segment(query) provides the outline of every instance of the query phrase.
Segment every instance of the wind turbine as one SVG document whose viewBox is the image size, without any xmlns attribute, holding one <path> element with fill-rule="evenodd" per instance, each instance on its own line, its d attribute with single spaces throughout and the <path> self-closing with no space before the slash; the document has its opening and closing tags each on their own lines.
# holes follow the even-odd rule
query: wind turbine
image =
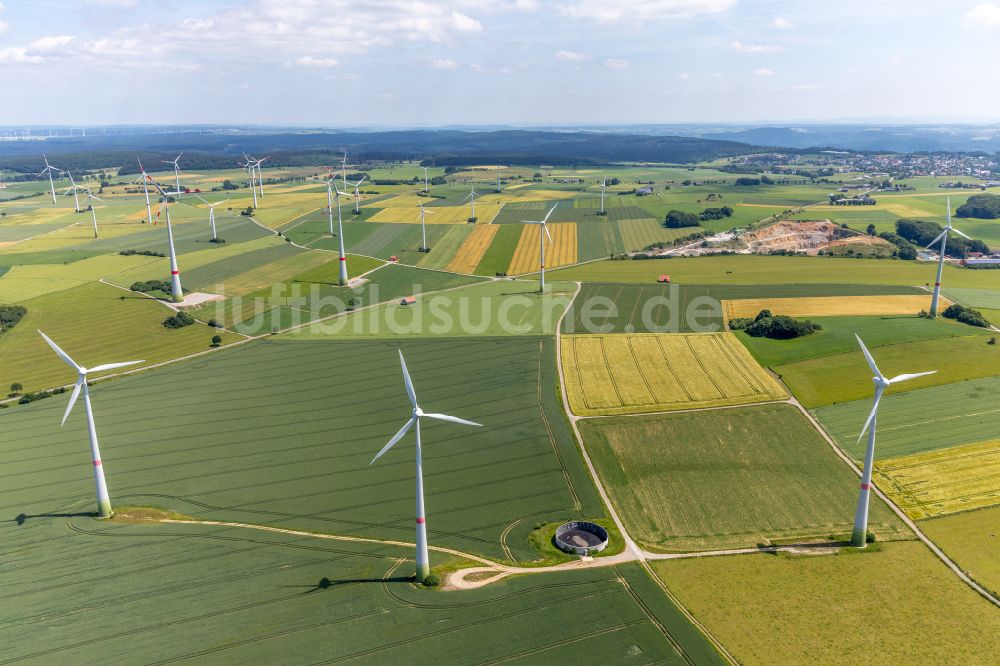
<svg viewBox="0 0 1000 666">
<path fill-rule="evenodd" d="M 71 183 L 70 187 L 65 189 L 64 193 L 68 193 L 71 189 L 73 191 L 75 202 L 75 209 L 77 213 L 81 212 L 78 193 L 81 190 L 85 190 L 88 188 L 76 184 L 71 172 L 72 171 L 66 171 L 70 179 Z"/>
<path fill-rule="evenodd" d="M 174 160 L 169 161 L 165 160 L 160 161 L 167 164 L 172 164 L 174 170 L 176 190 L 179 194 L 181 191 L 181 187 L 179 181 L 179 176 L 181 172 L 179 165 L 179 160 L 183 153 L 182 151 Z"/>
<path fill-rule="evenodd" d="M 347 154 L 346 150 L 343 151 L 342 166 L 342 180 L 345 191 L 348 185 L 346 178 L 346 174 Z"/>
<path fill-rule="evenodd" d="M 270 155 L 266 157 L 255 161 L 255 167 L 257 171 L 257 180 L 261 198 L 263 198 L 264 194 L 263 181 L 261 170 L 261 165 L 263 161 L 270 159 Z"/>
<path fill-rule="evenodd" d="M 253 197 L 254 208 L 257 208 L 258 204 L 257 197 L 257 191 L 255 181 L 253 160 L 244 153 L 245 163 L 237 163 L 246 168 L 250 177 L 250 184 Z"/>
<path fill-rule="evenodd" d="M 137 159 L 140 169 L 140 175 L 136 180 L 132 181 L 134 183 L 138 181 L 142 182 L 144 189 L 145 201 L 147 213 L 147 222 L 153 223 L 149 195 L 148 185 L 151 180 L 151 178 L 145 170 L 141 163 L 141 160 Z"/>
<path fill-rule="evenodd" d="M 502 193 L 501 180 L 501 166 L 498 162 L 497 169 L 497 180 L 496 193 Z"/>
<path fill-rule="evenodd" d="M 434 211 L 425 211 L 424 207 L 422 203 L 420 203 L 421 226 L 422 228 L 422 239 L 421 252 L 427 252 L 429 248 L 427 247 L 426 236 L 425 217 L 425 213 L 430 212 L 428 213 L 434 214 Z"/>
<path fill-rule="evenodd" d="M 336 199 L 338 218 L 338 232 L 339 268 L 338 281 L 341 287 L 348 285 L 348 274 L 346 262 L 346 256 L 342 223 L 342 214 L 340 200 L 340 195 L 350 196 L 336 188 L 335 184 L 336 178 L 334 173 L 330 171 L 329 178 L 326 183 L 328 195 L 329 233 L 333 236 L 333 200 Z"/>
<path fill-rule="evenodd" d="M 428 171 L 429 167 L 425 166 L 421 168 L 423 168 L 424 172 L 424 193 L 429 193 L 428 180 Z"/>
<path fill-rule="evenodd" d="M 351 183 L 355 191 L 354 195 L 355 201 L 355 207 L 354 214 L 356 215 L 360 213 L 359 206 L 360 196 L 359 189 L 359 185 L 368 177 L 363 174 L 362 178 L 355 183 Z"/>
<path fill-rule="evenodd" d="M 855 335 L 868 364 L 874 375 L 872 379 L 875 385 L 875 390 L 872 410 L 869 414 L 859 435 L 858 442 L 868 431 L 868 440 L 860 489 L 861 490 L 857 506 L 851 544 L 856 547 L 863 547 L 866 543 L 870 489 L 874 450 L 877 412 L 880 400 L 886 389 L 891 385 L 923 376 L 933 374 L 937 371 L 931 371 L 898 375 L 890 379 L 885 378 L 878 368 L 872 356 L 858 335 Z"/>
<path fill-rule="evenodd" d="M 95 205 L 94 202 L 104 200 L 94 195 L 89 188 L 83 188 L 86 194 L 89 199 L 92 216 L 94 233 L 94 237 L 98 238 L 98 230 Z"/>
<path fill-rule="evenodd" d="M 110 518 L 113 514 L 104 474 L 87 382 L 88 373 L 100 372 L 133 365 L 144 362 L 143 360 L 117 363 L 102 364 L 90 369 L 80 366 L 40 330 L 38 332 L 61 359 L 77 372 L 77 379 L 70 397 L 69 403 L 62 419 L 63 426 L 81 392 L 83 396 L 89 436 L 96 489 L 96 493 L 99 517 Z"/>
<path fill-rule="evenodd" d="M 45 164 L 45 168 L 37 175 L 40 176 L 47 174 L 50 182 L 50 191 L 53 205 L 56 205 L 56 196 L 52 174 L 53 171 L 63 172 L 61 170 L 49 164 L 45 155 L 43 155 L 43 160 Z"/>
<path fill-rule="evenodd" d="M 226 203 L 229 199 L 220 201 L 214 203 L 210 203 L 199 195 L 194 195 L 209 207 L 209 219 L 211 228 L 212 238 L 213 242 L 218 239 L 216 229 L 214 210 L 216 206 Z"/>
<path fill-rule="evenodd" d="M 159 184 L 150 179 L 159 192 L 163 199 L 160 209 L 157 214 L 157 217 L 164 212 L 167 226 L 167 230 L 169 253 L 169 260 L 171 276 L 171 291 L 172 301 L 176 303 L 182 302 L 184 297 L 179 275 L 179 271 L 173 237 L 171 220 L 169 210 L 169 197 L 175 195 L 180 195 L 180 192 L 170 193 L 165 192 Z"/>
<path fill-rule="evenodd" d="M 547 228 L 547 221 L 558 204 L 554 204 L 552 207 L 541 221 L 524 221 L 525 224 L 532 224 L 539 225 L 540 237 L 540 285 L 539 292 L 544 294 L 545 248 L 545 239 L 548 238 L 549 242 L 553 242 Z"/>
<path fill-rule="evenodd" d="M 606 175 L 602 177 L 601 190 L 601 207 L 598 215 L 606 215 L 605 204 L 605 193 L 607 180 Z"/>
<path fill-rule="evenodd" d="M 444 414 L 423 412 L 418 404 L 410 376 L 401 349 L 399 354 L 406 392 L 412 405 L 411 417 L 406 423 L 378 453 L 371 462 L 370 466 L 391 448 L 415 425 L 416 443 L 416 581 L 421 582 L 429 575 L 430 571 L 425 519 L 422 466 L 422 454 L 420 430 L 420 418 L 424 417 L 466 425 L 482 427 L 481 424 Z"/>
<path fill-rule="evenodd" d="M 935 284 L 932 299 L 930 313 L 931 316 L 937 316 L 938 305 L 942 280 L 946 246 L 948 238 L 949 231 L 953 231 L 964 238 L 971 240 L 971 238 L 962 232 L 952 226 L 950 196 L 947 199 L 947 224 L 943 231 L 927 246 L 927 250 L 940 241 L 939 257 Z"/>
<path fill-rule="evenodd" d="M 475 212 L 475 199 L 481 195 L 475 192 L 474 183 L 472 185 L 470 194 L 463 200 L 463 204 L 466 200 L 471 202 L 471 215 L 468 222 L 475 222 L 477 218 Z"/>
</svg>

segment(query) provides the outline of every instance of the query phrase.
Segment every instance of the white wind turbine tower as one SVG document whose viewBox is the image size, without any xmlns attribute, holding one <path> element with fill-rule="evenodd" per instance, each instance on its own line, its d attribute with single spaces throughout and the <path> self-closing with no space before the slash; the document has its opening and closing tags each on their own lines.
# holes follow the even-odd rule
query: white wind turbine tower
<svg viewBox="0 0 1000 666">
<path fill-rule="evenodd" d="M 870 492 L 875 440 L 877 413 L 880 400 L 886 389 L 891 385 L 923 376 L 933 374 L 937 371 L 931 371 L 898 375 L 890 379 L 885 378 L 878 368 L 872 356 L 858 335 L 855 335 L 866 360 L 874 375 L 872 379 L 875 385 L 875 390 L 872 410 L 869 414 L 859 435 L 858 442 L 868 431 L 868 440 L 864 463 L 860 492 L 852 535 L 851 545 L 857 547 L 863 547 L 866 543 Z"/>
<path fill-rule="evenodd" d="M 423 188 L 424 193 L 429 193 L 428 180 L 428 171 L 429 167 L 425 166 L 421 168 L 423 168 L 424 172 L 424 190 Z"/>
<path fill-rule="evenodd" d="M 194 195 L 209 207 L 209 218 L 212 236 L 213 241 L 218 239 L 216 228 L 214 210 L 216 206 L 226 203 L 229 199 L 220 201 L 214 203 L 210 203 L 199 195 Z"/>
<path fill-rule="evenodd" d="M 88 188 L 76 184 L 71 172 L 72 171 L 66 171 L 71 181 L 71 186 L 64 190 L 64 194 L 72 190 L 75 201 L 75 209 L 77 213 L 81 212 L 78 194 L 80 190 L 85 190 Z"/>
<path fill-rule="evenodd" d="M 172 164 L 174 169 L 176 191 L 181 193 L 181 188 L 179 180 L 179 176 L 181 172 L 179 165 L 179 160 L 183 153 L 182 151 L 174 160 L 166 161 L 168 160 L 162 160 L 160 161 L 166 164 Z"/>
<path fill-rule="evenodd" d="M 950 200 L 950 196 L 947 199 L 947 224 L 942 233 L 937 236 L 926 248 L 929 249 L 940 241 L 939 256 L 936 278 L 933 293 L 930 312 L 931 316 L 937 316 L 938 306 L 943 273 L 943 269 L 945 257 L 945 253 L 949 232 L 952 231 L 965 238 L 971 240 L 971 238 L 962 232 L 952 226 L 952 222 Z"/>
<path fill-rule="evenodd" d="M 248 156 L 244 152 L 245 163 L 237 163 L 241 166 L 246 168 L 250 179 L 250 183 L 253 199 L 254 208 L 256 209 L 258 205 L 257 196 L 257 190 L 255 180 L 255 167 L 253 159 Z"/>
<path fill-rule="evenodd" d="M 601 215 L 606 215 L 605 204 L 605 196 L 607 180 L 606 175 L 602 177 L 601 190 L 601 205 L 599 213 Z"/>
<path fill-rule="evenodd" d="M 359 180 L 355 183 L 350 183 L 354 188 L 354 193 L 355 205 L 354 214 L 356 215 L 360 213 L 359 207 L 360 197 L 359 187 L 362 182 L 368 177 L 365 175 Z"/>
<path fill-rule="evenodd" d="M 475 212 L 475 201 L 477 197 L 481 196 L 475 191 L 473 182 L 471 189 L 471 191 L 469 195 L 463 199 L 463 203 L 466 201 L 470 201 L 471 205 L 471 214 L 468 222 L 475 222 L 477 218 Z"/>
<path fill-rule="evenodd" d="M 266 157 L 255 161 L 255 167 L 257 171 L 257 181 L 260 193 L 261 198 L 265 197 L 264 196 L 263 179 L 261 169 L 261 163 L 271 158 L 268 156 Z"/>
<path fill-rule="evenodd" d="M 71 357 L 62 350 L 49 338 L 39 330 L 39 333 L 61 359 L 77 372 L 77 379 L 70 397 L 69 403 L 62 419 L 64 425 L 81 392 L 83 396 L 92 457 L 98 507 L 98 515 L 102 518 L 110 518 L 113 514 L 103 469 L 87 382 L 88 373 L 99 372 L 134 365 L 145 361 L 134 361 L 104 364 L 89 369 L 76 364 Z"/>
<path fill-rule="evenodd" d="M 96 239 L 98 236 L 98 228 L 96 214 L 95 201 L 99 201 L 103 202 L 103 200 L 93 194 L 89 188 L 83 188 L 89 200 L 90 209 L 92 213 L 94 236 Z"/>
<path fill-rule="evenodd" d="M 481 424 L 448 415 L 436 413 L 425 413 L 419 406 L 401 349 L 399 354 L 406 392 L 412 405 L 411 417 L 406 423 L 378 453 L 369 464 L 371 465 L 394 445 L 415 425 L 416 443 L 416 582 L 422 582 L 430 574 L 429 557 L 427 543 L 424 503 L 420 422 L 421 417 L 480 427 Z"/>
<path fill-rule="evenodd" d="M 147 222 L 153 224 L 149 194 L 148 184 L 152 179 L 145 171 L 141 161 L 137 159 L 140 169 L 140 175 L 136 180 L 132 181 L 133 183 L 141 181 L 143 185 L 144 191 L 147 214 Z"/>
<path fill-rule="evenodd" d="M 558 204 L 554 204 L 542 220 L 538 221 L 524 221 L 525 224 L 532 224 L 539 225 L 540 239 L 540 285 L 539 292 L 544 294 L 545 282 L 545 241 L 547 237 L 550 243 L 552 240 L 547 227 L 547 221 Z"/>
<path fill-rule="evenodd" d="M 339 264 L 338 281 L 340 286 L 346 286 L 349 282 L 346 260 L 345 246 L 342 222 L 342 213 L 340 201 L 340 195 L 351 196 L 335 188 L 336 177 L 334 173 L 330 172 L 329 177 L 326 183 L 328 196 L 329 234 L 334 235 L 333 224 L 333 202 L 336 198 L 338 225 L 338 238 Z"/>
<path fill-rule="evenodd" d="M 61 173 L 63 171 L 49 164 L 45 155 L 43 155 L 43 160 L 45 164 L 45 168 L 37 175 L 40 176 L 47 174 L 50 182 L 50 191 L 53 205 L 56 205 L 56 196 L 52 174 L 54 170 Z"/>
<path fill-rule="evenodd" d="M 176 303 L 182 302 L 184 297 L 179 275 L 179 271 L 172 230 L 172 227 L 169 210 L 169 197 L 182 194 L 179 192 L 169 193 L 164 191 L 156 182 L 151 180 L 163 198 L 160 209 L 157 214 L 158 218 L 160 214 L 165 212 L 167 230 L 169 253 L 169 260 L 171 276 L 171 291 L 172 301 Z"/>
<path fill-rule="evenodd" d="M 497 169 L 497 180 L 496 193 L 502 193 L 501 180 L 501 166 L 498 162 Z"/>
<path fill-rule="evenodd" d="M 434 211 L 425 211 L 424 207 L 422 203 L 420 203 L 421 229 L 422 227 L 422 239 L 421 252 L 427 252 L 429 248 L 427 247 L 426 236 L 425 218 L 425 214 L 428 213 L 434 214 Z"/>
<path fill-rule="evenodd" d="M 346 177 L 347 154 L 346 150 L 343 151 L 342 166 L 342 173 L 341 171 L 343 187 L 346 191 L 348 185 Z"/>
</svg>

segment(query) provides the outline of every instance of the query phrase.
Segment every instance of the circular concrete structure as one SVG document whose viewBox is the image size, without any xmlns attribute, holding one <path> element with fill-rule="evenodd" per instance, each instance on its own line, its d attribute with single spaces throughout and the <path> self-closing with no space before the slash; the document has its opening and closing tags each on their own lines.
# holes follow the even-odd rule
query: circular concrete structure
<svg viewBox="0 0 1000 666">
<path fill-rule="evenodd" d="M 608 543 L 608 531 L 603 527 L 594 523 L 583 521 L 574 521 L 565 523 L 556 529 L 554 539 L 556 544 L 562 551 L 583 555 L 593 554 L 604 550 Z"/>
</svg>

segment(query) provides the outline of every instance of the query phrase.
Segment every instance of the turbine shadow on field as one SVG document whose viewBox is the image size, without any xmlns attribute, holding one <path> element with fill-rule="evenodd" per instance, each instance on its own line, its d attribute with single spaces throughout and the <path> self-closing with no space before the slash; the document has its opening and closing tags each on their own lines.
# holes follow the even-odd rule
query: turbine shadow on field
<svg viewBox="0 0 1000 666">
<path fill-rule="evenodd" d="M 95 512 L 77 512 L 75 513 L 47 513 L 31 515 L 25 514 L 23 513 L 19 514 L 13 519 L 19 526 L 24 524 L 28 519 L 47 518 L 63 518 L 86 517 L 91 517 L 93 518 L 99 515 Z"/>
<path fill-rule="evenodd" d="M 309 588 L 301 594 L 308 594 L 333 588 L 346 585 L 373 583 L 413 583 L 413 576 L 393 576 L 385 578 L 354 578 L 338 579 L 332 580 L 328 578 L 324 577 L 314 586 L 302 585 L 286 587 Z"/>
</svg>

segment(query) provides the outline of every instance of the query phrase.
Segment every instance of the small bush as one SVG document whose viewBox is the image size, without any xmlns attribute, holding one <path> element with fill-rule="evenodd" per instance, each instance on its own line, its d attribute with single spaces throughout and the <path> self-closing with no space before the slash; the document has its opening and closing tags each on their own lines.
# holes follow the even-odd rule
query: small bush
<svg viewBox="0 0 1000 666">
<path fill-rule="evenodd" d="M 208 242 L 222 244 L 226 242 L 225 240 L 220 237 L 215 237 L 217 238 L 213 238 Z"/>
<path fill-rule="evenodd" d="M 118 252 L 122 256 L 129 256 L 138 255 L 156 257 L 163 257 L 167 256 L 163 253 L 150 250 L 140 250 L 129 249 Z"/>
<path fill-rule="evenodd" d="M 440 580 L 438 576 L 434 573 L 430 573 L 423 581 L 422 585 L 426 587 L 436 587 L 440 585 Z"/>
<path fill-rule="evenodd" d="M 730 326 L 733 327 L 733 321 L 745 330 L 748 335 L 755 337 L 766 337 L 772 339 L 791 339 L 808 335 L 822 329 L 820 325 L 808 320 L 799 321 L 784 315 L 774 315 L 768 310 L 761 310 L 750 324 L 740 320 L 731 320 Z"/>
<path fill-rule="evenodd" d="M 957 303 L 951 305 L 942 312 L 942 316 L 969 325 L 986 328 L 992 326 L 977 309 L 967 308 Z"/>
<path fill-rule="evenodd" d="M 875 535 L 872 531 L 868 530 L 866 534 L 866 543 L 868 544 L 872 544 L 876 542 L 876 537 Z"/>
<path fill-rule="evenodd" d="M 10 389 L 12 397 L 20 393 L 23 388 L 22 384 L 15 382 L 10 385 Z"/>
<path fill-rule="evenodd" d="M 221 345 L 222 341 L 222 337 L 218 335 L 216 335 L 211 338 L 211 346 L 214 347 L 218 347 Z"/>
<path fill-rule="evenodd" d="M 165 328 L 172 329 L 178 329 L 195 323 L 195 319 L 185 312 L 178 312 L 177 314 L 167 318 L 161 323 Z"/>
</svg>

